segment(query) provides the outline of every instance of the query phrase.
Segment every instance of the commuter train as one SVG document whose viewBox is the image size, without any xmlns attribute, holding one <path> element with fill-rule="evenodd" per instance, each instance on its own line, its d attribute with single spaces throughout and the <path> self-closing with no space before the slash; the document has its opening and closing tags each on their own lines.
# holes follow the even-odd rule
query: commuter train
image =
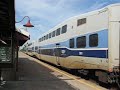
<svg viewBox="0 0 120 90">
<path fill-rule="evenodd" d="M 120 4 L 112 4 L 101 9 L 77 16 L 71 18 L 67 20 L 56 26 L 47 32 L 45 33 L 37 40 L 28 44 L 27 48 L 28 52 L 27 53 L 35 55 L 38 58 L 42 60 L 53 64 L 59 66 L 72 70 L 76 70 L 81 73 L 85 75 L 90 75 L 94 74 L 97 77 L 100 82 L 108 83 L 112 83 L 116 82 L 119 77 L 120 51 Z"/>
</svg>

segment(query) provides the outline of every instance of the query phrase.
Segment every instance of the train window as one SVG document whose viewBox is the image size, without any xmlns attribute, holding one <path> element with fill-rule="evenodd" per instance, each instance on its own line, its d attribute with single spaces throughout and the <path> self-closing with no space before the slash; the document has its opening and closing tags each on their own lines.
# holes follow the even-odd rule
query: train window
<svg viewBox="0 0 120 90">
<path fill-rule="evenodd" d="M 59 27 L 56 31 L 56 36 L 60 35 L 60 29 Z"/>
<path fill-rule="evenodd" d="M 98 46 L 98 34 L 91 34 L 89 37 L 89 45 L 90 47 L 94 47 Z"/>
<path fill-rule="evenodd" d="M 66 33 L 67 29 L 67 25 L 64 25 L 62 28 L 62 33 L 61 31 L 62 35 L 64 33 Z"/>
<path fill-rule="evenodd" d="M 53 55 L 53 50 L 51 49 L 42 49 L 41 52 L 41 54 L 48 55 Z"/>
<path fill-rule="evenodd" d="M 40 48 L 38 53 L 41 54 L 41 51 Z"/>
<path fill-rule="evenodd" d="M 76 42 L 77 48 L 85 48 L 86 46 L 86 36 L 81 36 L 83 37 L 78 37 Z"/>
<path fill-rule="evenodd" d="M 39 42 L 41 42 L 41 38 L 40 37 Z"/>
<path fill-rule="evenodd" d="M 32 51 L 34 51 L 34 47 L 32 47 Z"/>
<path fill-rule="evenodd" d="M 52 37 L 55 37 L 55 31 L 52 32 Z"/>
<path fill-rule="evenodd" d="M 42 41 L 42 36 L 41 38 L 41 43 Z"/>
<path fill-rule="evenodd" d="M 44 41 L 46 39 L 44 35 Z"/>
<path fill-rule="evenodd" d="M 44 39 L 44 37 L 42 37 L 42 42 Z"/>
<path fill-rule="evenodd" d="M 78 19 L 77 22 L 77 26 L 81 25 L 86 23 L 86 18 L 82 18 L 84 19 Z"/>
<path fill-rule="evenodd" d="M 46 41 L 47 39 L 47 34 L 45 37 Z"/>
<path fill-rule="evenodd" d="M 46 39 L 48 39 L 48 33 L 46 36 Z"/>
<path fill-rule="evenodd" d="M 49 38 L 51 38 L 51 33 L 49 33 Z"/>
<path fill-rule="evenodd" d="M 38 46 L 35 46 L 35 50 L 39 49 L 38 48 Z"/>
<path fill-rule="evenodd" d="M 41 43 L 42 41 L 42 36 L 41 38 Z"/>
<path fill-rule="evenodd" d="M 72 39 L 71 38 L 69 42 L 70 48 L 74 48 L 74 38 L 73 38 Z"/>
<path fill-rule="evenodd" d="M 28 46 L 31 46 L 32 44 L 33 43 L 29 43 Z"/>
<path fill-rule="evenodd" d="M 45 40 L 47 40 L 47 34 L 45 37 Z"/>
</svg>

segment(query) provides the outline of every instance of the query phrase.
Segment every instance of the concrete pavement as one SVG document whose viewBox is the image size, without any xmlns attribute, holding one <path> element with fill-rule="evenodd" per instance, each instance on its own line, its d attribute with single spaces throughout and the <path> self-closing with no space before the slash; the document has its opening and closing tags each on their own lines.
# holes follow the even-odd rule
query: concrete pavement
<svg viewBox="0 0 120 90">
<path fill-rule="evenodd" d="M 34 58 L 31 57 L 26 55 L 26 54 L 20 52 L 19 55 L 19 56 L 18 72 L 17 73 L 18 77 L 18 81 L 7 81 L 6 84 L 1 87 L 0 86 L 0 90 L 75 90 L 75 88 L 73 88 L 73 87 L 62 80 L 56 77 L 51 73 L 55 72 L 39 64 L 34 61 Z"/>
</svg>

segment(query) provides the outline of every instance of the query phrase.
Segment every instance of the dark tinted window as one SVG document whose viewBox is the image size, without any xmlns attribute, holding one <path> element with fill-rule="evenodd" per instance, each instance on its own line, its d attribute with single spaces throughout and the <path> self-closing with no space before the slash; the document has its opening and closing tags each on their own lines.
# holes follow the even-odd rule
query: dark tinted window
<svg viewBox="0 0 120 90">
<path fill-rule="evenodd" d="M 86 36 L 81 36 L 83 37 L 78 37 L 76 42 L 77 48 L 85 48 L 86 46 Z"/>
<path fill-rule="evenodd" d="M 32 44 L 33 43 L 29 43 L 28 46 L 31 46 Z"/>
<path fill-rule="evenodd" d="M 64 25 L 62 28 L 62 33 L 61 31 L 62 35 L 64 33 L 66 33 L 67 29 L 67 25 Z"/>
<path fill-rule="evenodd" d="M 44 37 L 42 37 L 42 42 L 44 39 Z"/>
<path fill-rule="evenodd" d="M 70 48 L 74 48 L 74 38 L 73 38 L 72 39 L 71 38 L 69 42 Z"/>
<path fill-rule="evenodd" d="M 60 35 L 60 29 L 59 27 L 56 31 L 56 36 Z"/>
<path fill-rule="evenodd" d="M 46 39 L 45 35 L 44 37 L 44 41 Z"/>
<path fill-rule="evenodd" d="M 46 36 L 46 39 L 48 39 L 48 33 Z"/>
<path fill-rule="evenodd" d="M 48 55 L 53 55 L 53 50 L 51 49 L 44 49 L 40 50 L 41 52 L 41 54 Z"/>
<path fill-rule="evenodd" d="M 98 34 L 91 34 L 89 37 L 89 45 L 90 47 L 94 47 L 98 46 Z"/>
<path fill-rule="evenodd" d="M 34 47 L 32 47 L 32 51 L 34 51 Z"/>
<path fill-rule="evenodd" d="M 39 49 L 38 48 L 38 46 L 35 46 L 35 50 Z"/>
<path fill-rule="evenodd" d="M 55 37 L 55 31 L 52 32 L 52 37 Z"/>
<path fill-rule="evenodd" d="M 84 19 L 78 19 L 77 22 L 77 26 L 81 25 L 86 23 L 86 18 L 82 18 Z"/>
<path fill-rule="evenodd" d="M 39 42 L 41 42 L 41 38 L 39 38 Z"/>
<path fill-rule="evenodd" d="M 51 33 L 49 33 L 49 38 L 51 38 Z"/>
</svg>

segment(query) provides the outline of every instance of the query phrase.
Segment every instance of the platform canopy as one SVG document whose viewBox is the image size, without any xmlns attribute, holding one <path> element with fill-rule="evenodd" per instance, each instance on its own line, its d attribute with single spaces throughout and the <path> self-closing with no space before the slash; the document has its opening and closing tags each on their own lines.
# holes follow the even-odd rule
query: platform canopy
<svg viewBox="0 0 120 90">
<path fill-rule="evenodd" d="M 0 68 L 16 68 L 17 63 L 18 59 L 18 54 L 19 46 L 21 46 L 30 38 L 29 33 L 25 32 L 26 31 L 20 30 L 15 28 L 15 4 L 14 0 L 0 0 Z"/>
<path fill-rule="evenodd" d="M 12 36 L 13 34 L 14 39 L 18 40 L 19 43 L 17 44 L 20 46 L 24 44 L 29 38 L 29 35 L 24 35 L 26 34 L 19 32 L 20 31 L 16 30 L 15 25 L 15 9 L 14 0 L 0 0 L 0 39 L 5 37 L 3 36 L 6 35 L 5 33 L 9 33 L 7 34 L 13 33 Z"/>
<path fill-rule="evenodd" d="M 22 29 L 16 28 L 16 33 L 15 34 L 18 41 L 19 46 L 22 46 L 29 38 L 30 40 L 30 35 L 27 31 L 27 30 L 20 28 Z"/>
</svg>

